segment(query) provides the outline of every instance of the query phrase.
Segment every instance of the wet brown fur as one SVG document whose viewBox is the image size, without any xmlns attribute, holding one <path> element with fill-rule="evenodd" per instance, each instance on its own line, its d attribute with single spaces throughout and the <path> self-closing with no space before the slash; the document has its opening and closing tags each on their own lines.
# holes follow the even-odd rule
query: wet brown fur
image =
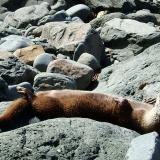
<svg viewBox="0 0 160 160">
<path fill-rule="evenodd" d="M 144 115 L 152 110 L 154 106 L 146 103 L 142 103 L 121 98 L 102 94 L 84 91 L 74 90 L 56 90 L 39 92 L 35 94 L 31 93 L 30 91 L 22 87 L 17 89 L 18 92 L 24 96 L 24 98 L 20 98 L 14 101 L 7 109 L 4 113 L 0 115 L 0 125 L 7 124 L 4 122 L 12 121 L 15 117 L 24 112 L 28 106 L 38 117 L 42 119 L 46 119 L 60 117 L 79 117 L 90 118 L 95 120 L 109 122 L 135 130 L 139 132 L 144 133 L 149 132 L 154 130 L 158 132 L 160 131 L 159 123 L 157 123 L 151 127 L 147 124 L 143 123 L 144 119 Z"/>
</svg>

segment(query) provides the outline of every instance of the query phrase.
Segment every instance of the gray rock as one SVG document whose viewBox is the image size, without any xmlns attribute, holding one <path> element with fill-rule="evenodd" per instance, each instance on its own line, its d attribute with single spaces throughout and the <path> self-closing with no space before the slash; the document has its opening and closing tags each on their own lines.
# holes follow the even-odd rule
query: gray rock
<svg viewBox="0 0 160 160">
<path fill-rule="evenodd" d="M 160 23 L 160 14 L 158 14 L 154 13 L 155 18 L 156 17 L 157 24 L 159 27 Z"/>
<path fill-rule="evenodd" d="M 64 119 L 54 119 L 31 125 L 15 130 L 1 134 L 0 138 L 1 146 L 0 151 L 0 155 L 1 159 L 63 159 L 82 159 L 86 160 L 93 159 L 113 159 L 120 160 L 124 159 L 126 153 L 131 140 L 135 137 L 139 135 L 133 131 L 109 124 L 110 123 L 102 123 L 87 119 L 74 118 L 70 119 L 62 118 Z"/>
<path fill-rule="evenodd" d="M 156 32 L 156 28 L 148 24 L 142 23 L 134 20 L 126 19 L 115 18 L 105 23 L 107 25 L 116 29 L 122 30 L 129 34 L 137 34 L 142 36 L 144 35 L 148 35 L 153 33 Z M 141 31 L 140 28 L 143 28 Z"/>
<path fill-rule="evenodd" d="M 1 13 L 0 16 L 0 21 L 4 21 L 5 17 L 12 12 L 3 12 L 5 13 Z M 1 11 L 1 10 L 0 9 L 0 11 Z"/>
<path fill-rule="evenodd" d="M 12 85 L 27 81 L 28 82 L 33 83 L 33 80 L 35 76 L 38 72 L 39 71 L 37 71 L 30 66 L 27 65 L 23 63 L 18 59 L 15 57 L 11 57 L 4 59 L 0 59 L 0 76 L 10 85 Z"/>
<path fill-rule="evenodd" d="M 54 60 L 56 59 L 55 55 L 47 53 L 43 53 L 45 54 L 42 54 L 36 57 L 35 61 L 34 59 L 33 67 L 40 71 L 41 72 L 45 72 L 49 63 Z"/>
<path fill-rule="evenodd" d="M 80 89 L 86 89 L 90 83 L 92 79 L 93 75 L 93 69 L 83 64 L 81 64 L 77 62 L 71 60 L 63 59 L 59 59 L 55 60 L 49 64 L 47 68 L 47 72 L 52 73 L 60 73 L 71 77 L 75 80 L 77 84 L 77 88 Z"/>
<path fill-rule="evenodd" d="M 151 11 L 153 13 L 160 13 L 160 7 L 159 0 L 155 0 L 151 1 L 147 0 L 148 1 L 144 0 L 137 0 L 135 1 L 137 10 L 143 9 L 147 9 Z"/>
<path fill-rule="evenodd" d="M 2 14 L 8 11 L 7 8 L 0 6 L 0 14 Z"/>
<path fill-rule="evenodd" d="M 93 14 L 90 8 L 86 5 L 82 4 L 77 4 L 79 5 L 76 5 L 72 7 L 67 10 L 66 11 L 67 14 L 72 17 L 78 17 L 85 22 L 87 22 L 92 19 L 93 19 Z"/>
<path fill-rule="evenodd" d="M 54 73 L 41 73 L 37 75 L 36 75 L 34 79 L 34 83 L 33 86 L 36 91 L 50 90 L 57 89 L 74 89 L 78 88 L 76 86 L 76 81 L 70 77 L 67 76 L 62 74 Z"/>
<path fill-rule="evenodd" d="M 9 35 L 11 36 L 8 36 L 4 38 L 1 39 L 3 43 L 0 44 L 0 51 L 5 51 L 12 52 L 20 48 L 23 48 L 33 44 L 33 42 L 29 39 L 25 37 L 21 36 L 13 35 Z"/>
<path fill-rule="evenodd" d="M 152 98 L 156 98 L 158 93 L 159 93 L 160 87 L 160 72 L 159 74 L 160 68 L 160 59 L 159 55 L 160 49 L 160 43 L 159 43 L 150 47 L 145 50 L 140 54 L 125 61 L 118 63 L 115 64 L 102 70 L 102 71 L 99 78 L 100 82 L 100 83 L 96 90 L 97 91 L 105 93 L 108 93 L 120 95 L 124 97 L 127 96 L 134 98 L 138 100 L 142 100 Z"/>
<path fill-rule="evenodd" d="M 43 18 L 38 21 L 38 25 L 42 25 L 48 23 L 48 22 L 63 21 L 71 21 L 71 17 L 63 10 L 57 12 L 53 15 L 48 15 L 44 17 L 41 17 Z"/>
<path fill-rule="evenodd" d="M 25 28 L 28 24 L 35 25 L 37 24 L 39 19 L 40 19 L 49 13 L 50 9 L 50 7 L 48 3 L 44 2 L 39 5 L 37 5 L 26 7 L 21 8 L 17 10 L 11 14 L 6 16 L 4 20 L 5 25 L 8 26 L 12 26 L 18 28 Z"/>
<path fill-rule="evenodd" d="M 160 158 L 160 151 L 159 153 L 160 147 L 160 138 L 158 134 L 159 133 L 153 132 L 148 134 L 142 135 L 132 140 L 130 147 L 127 153 L 126 158 L 128 160 L 141 160 L 139 159 L 148 160 L 159 160 Z"/>
<path fill-rule="evenodd" d="M 128 44 L 129 43 L 127 39 L 128 39 L 128 34 L 123 30 L 122 30 L 108 26 L 109 25 L 105 25 L 101 30 L 100 35 L 106 46 L 107 46 L 114 49 L 115 48 L 119 48 L 126 47 Z"/>
<path fill-rule="evenodd" d="M 98 18 L 96 18 L 91 21 L 90 22 L 91 26 L 94 28 L 104 27 L 103 26 L 104 24 L 109 21 L 115 18 L 125 19 L 128 17 L 124 14 L 119 12 L 114 12 L 116 13 L 112 13 L 106 14 Z"/>
<path fill-rule="evenodd" d="M 1 38 L 6 37 L 10 35 L 17 35 L 21 36 L 22 35 L 22 31 L 21 30 L 10 26 L 6 28 L 4 25 L 4 23 L 0 21 L 0 36 Z"/>
<path fill-rule="evenodd" d="M 22 83 L 15 85 L 9 85 L 8 88 L 7 93 L 6 91 L 7 100 L 11 101 L 21 97 L 21 95 L 17 93 L 17 89 L 16 91 L 17 86 L 24 87 L 28 89 L 33 91 L 32 85 L 30 83 L 26 82 L 22 82 Z"/>
<path fill-rule="evenodd" d="M 47 39 L 50 45 L 55 46 L 58 51 L 58 52 L 63 54 L 68 55 L 72 58 L 71 59 L 77 60 L 82 53 L 86 52 L 91 54 L 95 56 L 100 63 L 103 63 L 104 57 L 103 59 L 104 53 L 104 46 L 102 41 L 99 35 L 95 30 L 91 28 L 90 24 L 87 24 L 79 22 L 74 22 L 67 24 L 63 22 L 51 22 L 46 24 L 45 24 L 43 28 L 41 38 L 43 39 Z M 83 49 L 83 50 L 79 48 L 79 45 L 81 44 L 84 46 Z"/>
<path fill-rule="evenodd" d="M 7 95 L 6 94 L 8 89 L 8 85 L 5 80 L 1 77 L 0 78 L 0 101 L 2 101 L 7 99 Z"/>
<path fill-rule="evenodd" d="M 138 21 L 146 23 L 151 22 L 155 24 L 157 24 L 157 20 L 154 14 L 152 13 L 148 10 L 142 9 L 144 10 L 140 10 L 135 13 L 131 13 L 126 16 L 130 19 L 133 19 Z"/>
<path fill-rule="evenodd" d="M 87 53 L 83 53 L 79 58 L 77 62 L 82 63 L 80 64 L 84 64 L 92 68 L 95 72 L 99 70 L 100 70 L 101 67 L 99 63 L 96 58 L 92 55 Z"/>
<path fill-rule="evenodd" d="M 154 27 L 148 24 L 129 19 L 116 19 L 118 18 L 114 19 L 105 23 L 105 24 L 101 30 L 100 35 L 104 42 L 106 46 L 107 47 L 111 48 L 110 55 L 112 55 L 113 59 L 120 61 L 126 60 L 132 56 L 136 55 L 140 53 L 145 49 L 150 46 L 159 42 L 160 42 L 160 32 Z M 143 28 L 143 30 L 141 30 L 138 28 Z"/>
<path fill-rule="evenodd" d="M 50 3 L 48 4 L 50 5 L 54 5 L 55 4 L 57 0 L 40 0 L 34 1 L 36 0 L 27 0 L 27 3 L 26 1 L 25 6 L 29 6 L 43 3 L 44 2 Z"/>
</svg>

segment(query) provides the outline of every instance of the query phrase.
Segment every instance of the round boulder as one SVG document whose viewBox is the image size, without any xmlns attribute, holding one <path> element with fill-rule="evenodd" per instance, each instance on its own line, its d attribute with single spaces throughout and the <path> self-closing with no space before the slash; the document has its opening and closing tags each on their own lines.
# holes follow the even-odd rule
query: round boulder
<svg viewBox="0 0 160 160">
<path fill-rule="evenodd" d="M 100 69 L 101 67 L 99 63 L 96 58 L 92 55 L 88 53 L 83 53 L 79 58 L 77 62 L 82 63 L 80 64 L 84 64 L 90 67 L 95 71 L 101 70 Z"/>
<path fill-rule="evenodd" d="M 94 71 L 93 70 L 93 69 L 88 66 L 71 60 L 63 59 L 58 59 L 49 63 L 48 67 L 47 68 L 47 72 L 54 73 L 59 73 L 72 77 L 77 83 L 77 88 L 80 89 L 86 89 L 90 83 L 92 79 Z"/>
<path fill-rule="evenodd" d="M 72 7 L 67 10 L 66 11 L 67 14 L 72 17 L 78 17 L 85 22 L 88 22 L 92 17 L 93 19 L 93 14 L 90 8 L 87 6 L 83 4 L 78 4 Z"/>
<path fill-rule="evenodd" d="M 49 63 L 55 59 L 57 58 L 52 54 L 46 53 L 42 54 L 41 54 L 35 58 L 33 65 L 33 67 L 40 71 L 41 72 L 45 72 Z"/>
</svg>

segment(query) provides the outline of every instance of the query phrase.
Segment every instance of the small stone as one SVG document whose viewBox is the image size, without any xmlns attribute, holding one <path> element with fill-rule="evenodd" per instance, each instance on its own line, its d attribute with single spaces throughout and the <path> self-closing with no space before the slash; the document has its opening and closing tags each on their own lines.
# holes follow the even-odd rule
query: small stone
<svg viewBox="0 0 160 160">
<path fill-rule="evenodd" d="M 52 54 L 46 53 L 42 53 L 44 54 L 41 54 L 35 58 L 33 65 L 33 67 L 40 71 L 41 72 L 45 72 L 49 63 L 57 58 L 56 57 L 56 56 Z"/>
</svg>

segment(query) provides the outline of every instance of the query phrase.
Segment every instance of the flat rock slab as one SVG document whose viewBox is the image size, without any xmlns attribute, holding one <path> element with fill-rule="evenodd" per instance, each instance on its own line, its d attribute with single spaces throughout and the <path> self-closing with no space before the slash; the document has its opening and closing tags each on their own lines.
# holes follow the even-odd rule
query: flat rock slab
<svg viewBox="0 0 160 160">
<path fill-rule="evenodd" d="M 132 140 L 131 145 L 127 153 L 126 158 L 128 160 L 141 160 L 139 159 L 144 160 L 160 160 L 160 138 L 158 134 L 159 133 L 153 132 L 148 134 L 142 135 Z"/>
<path fill-rule="evenodd" d="M 159 54 L 160 50 L 160 43 L 158 43 L 146 49 L 145 51 L 138 55 L 123 62 L 118 63 L 114 65 L 107 67 L 103 69 L 100 75 L 100 81 L 99 85 L 95 91 L 99 91 L 103 93 L 107 93 L 120 95 L 124 97 L 124 96 L 128 96 L 134 98 L 138 100 L 142 100 L 150 98 L 156 98 L 157 94 L 159 93 L 160 87 L 160 72 L 159 74 L 160 68 L 160 58 Z"/>
<path fill-rule="evenodd" d="M 73 118 L 69 119 L 65 118 L 59 119 L 53 119 L 38 123 L 14 130 L 9 132 L 1 133 L 0 138 L 0 155 L 1 159 L 63 159 L 82 159 L 86 160 L 93 159 L 113 159 L 120 160 L 124 159 L 126 153 L 130 143 L 132 139 L 138 136 L 136 132 L 129 130 L 107 123 L 102 123 L 87 119 Z"/>
<path fill-rule="evenodd" d="M 115 18 L 111 20 L 107 22 L 106 21 L 106 25 L 108 25 L 112 27 L 117 29 L 122 30 L 129 34 L 137 34 L 143 36 L 141 35 L 146 35 L 151 34 L 155 32 L 156 32 L 156 28 L 148 24 L 136 21 L 137 20 L 125 19 Z"/>
</svg>

